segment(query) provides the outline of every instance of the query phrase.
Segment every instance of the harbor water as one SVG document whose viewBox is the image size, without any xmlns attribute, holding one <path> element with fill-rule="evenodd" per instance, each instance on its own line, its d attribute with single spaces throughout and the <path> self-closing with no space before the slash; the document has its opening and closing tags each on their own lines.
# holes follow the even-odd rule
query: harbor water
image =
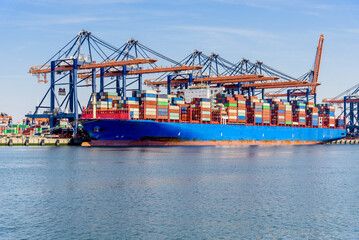
<svg viewBox="0 0 359 240">
<path fill-rule="evenodd" d="M 0 147 L 0 239 L 359 239 L 359 148 L 355 145 L 314 145 L 307 146 L 160 147 L 130 148 L 40 147 Z"/>
</svg>

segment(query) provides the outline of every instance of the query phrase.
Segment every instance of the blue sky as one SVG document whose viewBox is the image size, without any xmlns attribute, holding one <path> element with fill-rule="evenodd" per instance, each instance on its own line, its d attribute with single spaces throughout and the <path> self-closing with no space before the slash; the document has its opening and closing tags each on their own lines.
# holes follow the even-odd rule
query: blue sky
<svg viewBox="0 0 359 240">
<path fill-rule="evenodd" d="M 358 82 L 357 71 L 359 47 L 359 2 L 354 0 L 290 0 L 185 0 L 179 1 L 153 0 L 149 1 L 141 0 L 81 0 L 73 1 L 67 0 L 57 1 L 35 0 L 2 0 L 0 7 L 0 50 L 1 56 L 0 61 L 2 69 L 0 75 L 0 112 L 6 112 L 14 116 L 15 120 L 19 120 L 29 111 L 33 111 L 35 106 L 41 99 L 47 89 L 46 85 L 37 83 L 36 78 L 27 73 L 30 66 L 42 64 L 47 60 L 82 29 L 88 30 L 115 46 L 120 46 L 130 38 L 136 38 L 145 45 L 174 59 L 181 60 L 196 48 L 208 54 L 214 52 L 233 62 L 237 62 L 242 58 L 247 58 L 253 61 L 259 60 L 290 75 L 298 77 L 306 72 L 312 67 L 319 35 L 324 34 L 325 38 L 322 62 L 319 80 L 322 84 L 318 89 L 319 98 L 335 96 Z"/>
</svg>

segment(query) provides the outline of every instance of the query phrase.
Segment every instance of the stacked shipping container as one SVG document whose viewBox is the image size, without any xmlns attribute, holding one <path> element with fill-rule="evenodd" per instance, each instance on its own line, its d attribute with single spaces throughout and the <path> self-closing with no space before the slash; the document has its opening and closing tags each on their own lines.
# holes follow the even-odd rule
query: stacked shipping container
<svg viewBox="0 0 359 240">
<path fill-rule="evenodd" d="M 102 93 L 97 96 L 98 101 L 97 106 L 98 110 L 111 109 L 129 109 L 131 119 L 144 119 L 162 121 L 204 123 L 211 123 L 248 124 L 263 125 L 308 127 L 328 127 L 343 126 L 342 122 L 335 122 L 334 111 L 334 107 L 325 104 L 319 105 L 319 109 L 311 102 L 306 103 L 299 101 L 288 102 L 284 100 L 276 99 L 259 100 L 257 97 L 253 96 L 247 98 L 242 95 L 217 94 L 212 105 L 210 98 L 193 98 L 191 104 L 186 104 L 183 98 L 177 95 L 158 94 L 152 90 L 145 90 L 141 91 L 132 91 L 132 97 L 123 98 L 118 97 L 116 93 Z"/>
<path fill-rule="evenodd" d="M 246 98 L 242 95 L 234 95 L 234 96 L 237 101 L 237 112 L 238 120 L 237 122 L 241 124 L 245 124 L 246 122 L 246 112 L 247 114 L 246 107 Z"/>
</svg>

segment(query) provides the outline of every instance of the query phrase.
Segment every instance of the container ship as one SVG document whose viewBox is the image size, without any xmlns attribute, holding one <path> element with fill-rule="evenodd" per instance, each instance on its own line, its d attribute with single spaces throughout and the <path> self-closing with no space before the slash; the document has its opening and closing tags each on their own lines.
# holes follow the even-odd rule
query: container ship
<svg viewBox="0 0 359 240">
<path fill-rule="evenodd" d="M 152 146 L 199 145 L 256 145 L 287 144 L 317 144 L 332 140 L 344 138 L 346 134 L 343 119 L 335 119 L 335 108 L 328 104 L 320 104 L 316 105 L 312 102 L 298 101 L 286 101 L 282 99 L 259 99 L 255 96 L 246 96 L 238 94 L 226 94 L 220 91 L 213 96 L 201 97 L 193 97 L 193 88 L 174 94 L 161 94 L 151 90 L 133 91 L 131 97 L 122 97 L 110 92 L 98 93 L 87 109 L 83 111 L 80 120 L 81 124 L 92 140 L 84 145 L 97 146 Z M 209 92 L 208 88 L 198 89 L 196 96 L 201 91 Z M 185 94 L 192 91 L 189 97 Z"/>
<path fill-rule="evenodd" d="M 130 39 L 119 48 L 109 44 L 87 31 L 83 30 L 44 64 L 30 67 L 29 73 L 38 77 L 38 82 L 50 83 L 49 89 L 34 112 L 25 115 L 31 119 L 48 118 L 51 130 L 63 119 L 67 119 L 73 126 L 74 135 L 78 137 L 79 122 L 91 140 L 88 144 L 92 146 L 202 145 L 279 144 L 314 144 L 346 137 L 345 121 L 334 118 L 335 108 L 328 104 L 316 104 L 316 93 L 321 56 L 324 39 L 323 34 L 319 38 L 314 67 L 298 78 L 294 78 L 277 70 L 259 61 L 252 62 L 245 58 L 235 64 L 212 52 L 209 56 L 196 49 L 181 61 L 177 61 L 157 52 L 134 39 Z M 80 102 L 78 95 L 78 87 L 91 87 L 92 96 L 86 106 L 79 111 Z M 280 89 L 274 92 L 264 92 L 270 89 Z M 159 92 L 167 88 L 166 94 Z"/>
</svg>

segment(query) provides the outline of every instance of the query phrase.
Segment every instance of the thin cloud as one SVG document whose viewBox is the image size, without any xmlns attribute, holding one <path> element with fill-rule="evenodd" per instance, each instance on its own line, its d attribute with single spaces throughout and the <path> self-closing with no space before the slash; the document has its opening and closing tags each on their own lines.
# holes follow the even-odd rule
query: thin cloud
<svg viewBox="0 0 359 240">
<path fill-rule="evenodd" d="M 13 21 L 12 24 L 24 26 L 43 26 L 58 25 L 79 24 L 90 23 L 99 22 L 114 21 L 127 20 L 124 18 L 115 18 L 107 17 L 103 18 L 99 17 L 94 17 L 68 16 L 64 16 L 42 15 L 37 18 L 38 19 L 32 20 L 23 20 Z"/>
<path fill-rule="evenodd" d="M 48 4 L 52 2 L 58 4 L 67 5 L 69 4 L 74 5 L 78 5 L 89 4 L 93 5 L 116 4 L 120 4 L 118 3 L 127 4 L 134 4 L 145 1 L 143 0 L 100 0 L 102 1 L 94 0 L 79 0 L 75 1 L 69 0 L 56 1 L 42 0 L 34 0 L 30 1 L 26 0 L 12 0 L 13 2 L 24 3 L 32 5 L 36 5 L 40 6 L 46 4 Z"/>
<path fill-rule="evenodd" d="M 312 5 L 306 6 L 313 9 L 324 10 L 331 10 L 335 8 L 335 6 L 334 5 L 324 4 L 316 4 Z"/>
<path fill-rule="evenodd" d="M 346 29 L 343 31 L 350 33 L 359 33 L 359 29 Z"/>
<path fill-rule="evenodd" d="M 290 0 L 292 1 L 282 0 L 211 0 L 214 2 L 223 3 L 221 4 L 243 5 L 255 8 L 262 8 L 272 10 L 280 10 L 284 8 L 282 7 L 290 7 L 298 9 L 299 8 L 303 9 L 322 10 L 322 11 L 335 9 L 336 7 L 335 5 L 325 4 L 314 4 L 308 0 L 307 4 L 306 5 L 305 1 Z"/>
<path fill-rule="evenodd" d="M 258 30 L 252 30 L 237 28 L 228 28 L 218 27 L 198 26 L 178 26 L 174 28 L 191 31 L 200 32 L 204 32 L 216 34 L 224 34 L 222 33 L 233 34 L 238 35 L 250 38 L 271 38 L 271 39 L 275 38 L 279 38 L 280 37 L 274 34 Z"/>
<path fill-rule="evenodd" d="M 311 11 L 306 11 L 302 12 L 302 13 L 307 15 L 314 16 L 318 17 L 322 15 L 321 14 L 317 12 Z"/>
<path fill-rule="evenodd" d="M 212 1 L 217 2 L 223 4 L 242 5 L 255 8 L 262 8 L 272 10 L 279 10 L 280 8 L 272 4 L 268 5 L 268 1 L 262 1 L 244 0 L 214 0 Z"/>
</svg>

